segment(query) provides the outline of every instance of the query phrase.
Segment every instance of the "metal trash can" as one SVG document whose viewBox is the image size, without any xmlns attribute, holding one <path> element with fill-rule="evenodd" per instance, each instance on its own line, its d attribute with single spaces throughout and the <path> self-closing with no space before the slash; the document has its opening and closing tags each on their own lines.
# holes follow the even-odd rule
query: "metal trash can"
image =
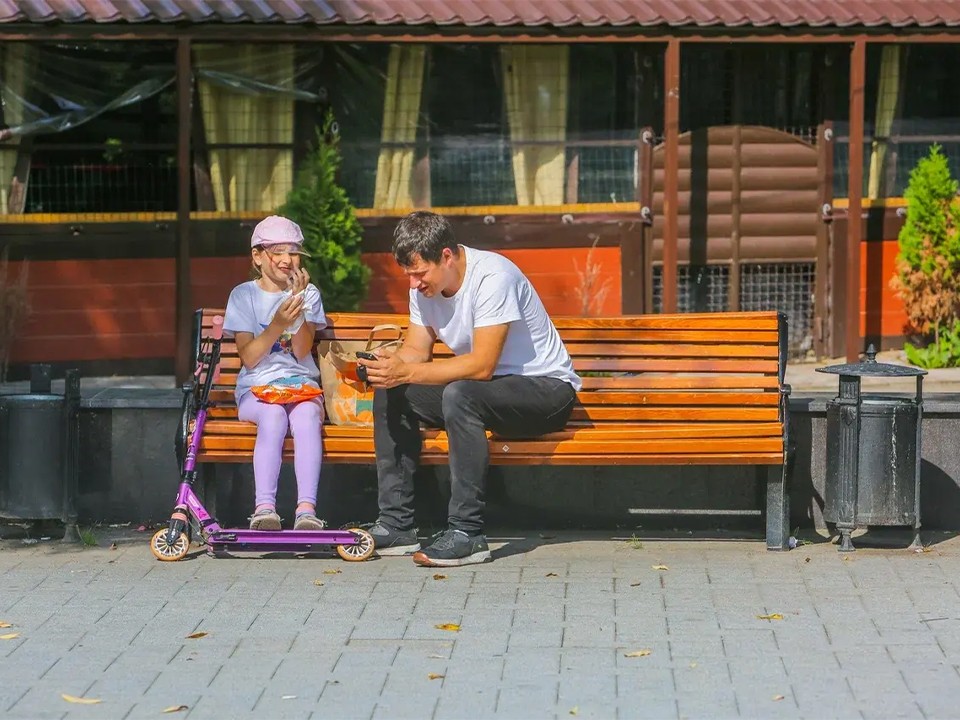
<svg viewBox="0 0 960 720">
<path fill-rule="evenodd" d="M 76 503 L 78 466 L 80 385 L 79 370 L 67 370 L 64 395 L 51 393 L 51 365 L 32 365 L 29 394 L 0 395 L 0 519 L 33 521 L 59 519 L 65 523 L 64 542 L 78 542 Z"/>
<path fill-rule="evenodd" d="M 827 445 L 824 520 L 835 523 L 840 534 L 839 552 L 854 551 L 851 534 L 854 529 L 870 526 L 913 526 L 915 544 L 919 544 L 920 514 L 920 481 L 922 402 L 922 379 L 926 371 L 916 368 L 877 362 L 875 349 L 871 344 L 863 362 L 818 368 L 817 372 L 839 374 L 839 395 L 827 404 Z M 861 394 L 862 377 L 916 377 L 916 395 L 912 398 L 899 395 Z"/>
</svg>

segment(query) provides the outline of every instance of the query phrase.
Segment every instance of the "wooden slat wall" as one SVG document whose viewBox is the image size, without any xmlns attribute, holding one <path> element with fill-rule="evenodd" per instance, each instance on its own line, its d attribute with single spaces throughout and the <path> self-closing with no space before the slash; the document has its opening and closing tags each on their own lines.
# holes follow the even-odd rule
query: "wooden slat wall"
<svg viewBox="0 0 960 720">
<path fill-rule="evenodd" d="M 691 236 L 706 241 L 706 256 L 709 261 L 729 261 L 734 255 L 733 238 L 739 238 L 739 257 L 741 261 L 812 260 L 816 259 L 819 175 L 816 148 L 789 134 L 769 128 L 752 126 L 707 128 L 681 134 L 679 153 L 679 199 L 678 261 L 689 261 Z M 653 151 L 653 208 L 654 215 L 652 257 L 655 263 L 662 259 L 664 150 L 662 145 Z M 740 132 L 739 185 L 735 184 L 735 132 Z M 735 223 L 734 202 L 739 204 L 739 222 Z"/>
</svg>

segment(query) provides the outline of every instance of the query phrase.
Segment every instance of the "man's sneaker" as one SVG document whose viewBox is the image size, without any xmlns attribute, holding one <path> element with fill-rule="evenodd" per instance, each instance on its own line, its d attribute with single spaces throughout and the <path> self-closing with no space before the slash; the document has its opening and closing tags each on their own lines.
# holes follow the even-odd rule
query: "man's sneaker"
<svg viewBox="0 0 960 720">
<path fill-rule="evenodd" d="M 485 536 L 481 535 L 471 536 L 460 530 L 448 529 L 437 536 L 432 544 L 421 551 L 414 554 L 413 561 L 419 565 L 433 567 L 449 567 L 481 563 L 491 560 L 491 554 Z"/>
<path fill-rule="evenodd" d="M 367 530 L 374 539 L 375 551 L 379 556 L 396 556 L 407 555 L 420 550 L 420 544 L 417 538 L 415 530 L 400 531 L 394 529 L 378 520 L 376 523 L 360 525 L 361 529 Z"/>
</svg>

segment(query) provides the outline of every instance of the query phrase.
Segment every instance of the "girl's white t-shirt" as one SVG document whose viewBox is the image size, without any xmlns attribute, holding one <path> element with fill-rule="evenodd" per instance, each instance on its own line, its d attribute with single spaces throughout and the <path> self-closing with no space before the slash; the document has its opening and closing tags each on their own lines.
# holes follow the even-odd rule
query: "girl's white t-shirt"
<svg viewBox="0 0 960 720">
<path fill-rule="evenodd" d="M 551 377 L 565 381 L 579 391 L 583 383 L 574 370 L 571 358 L 538 295 L 529 280 L 512 261 L 497 253 L 479 250 L 460 245 L 461 251 L 466 253 L 466 271 L 462 287 L 450 298 L 438 294 L 428 299 L 415 289 L 410 290 L 410 323 L 431 328 L 457 356 L 472 351 L 474 328 L 510 323 L 507 338 L 494 374 Z"/>
<path fill-rule="evenodd" d="M 289 291 L 269 292 L 260 288 L 255 281 L 248 281 L 234 288 L 229 297 L 225 313 L 223 329 L 225 335 L 232 337 L 239 332 L 246 332 L 258 336 L 268 327 L 281 303 L 291 295 Z M 299 376 L 319 380 L 319 370 L 312 354 L 299 361 L 293 353 L 292 342 L 293 333 L 285 331 L 263 359 L 252 370 L 242 366 L 238 376 L 235 390 L 237 401 L 254 386 L 265 385 L 284 378 Z M 305 320 L 315 324 L 318 329 L 327 326 L 320 293 L 316 286 L 309 284 L 305 291 Z"/>
</svg>

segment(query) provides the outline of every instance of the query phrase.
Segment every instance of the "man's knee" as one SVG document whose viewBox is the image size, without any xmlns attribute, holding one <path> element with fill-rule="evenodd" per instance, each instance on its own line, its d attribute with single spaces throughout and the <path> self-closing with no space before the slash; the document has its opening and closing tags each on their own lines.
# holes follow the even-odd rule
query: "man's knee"
<svg viewBox="0 0 960 720">
<path fill-rule="evenodd" d="M 459 418 L 477 415 L 476 409 L 475 398 L 477 381 L 465 380 L 451 382 L 445 386 L 442 395 L 442 411 L 444 419 L 448 421 L 454 418 Z"/>
</svg>

